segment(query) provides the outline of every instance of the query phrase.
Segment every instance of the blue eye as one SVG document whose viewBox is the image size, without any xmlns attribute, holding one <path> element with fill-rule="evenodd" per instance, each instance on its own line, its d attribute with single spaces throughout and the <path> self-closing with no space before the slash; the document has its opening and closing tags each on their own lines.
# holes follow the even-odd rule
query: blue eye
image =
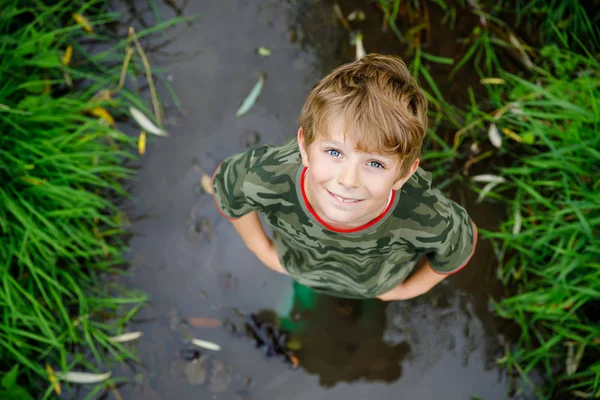
<svg viewBox="0 0 600 400">
<path fill-rule="evenodd" d="M 336 157 L 340 157 L 341 155 L 341 153 L 337 150 L 333 149 L 329 149 L 329 150 L 325 151 L 332 156 Z"/>
<path fill-rule="evenodd" d="M 384 166 L 380 163 L 376 161 L 370 161 L 368 165 L 376 168 L 384 168 Z"/>
</svg>

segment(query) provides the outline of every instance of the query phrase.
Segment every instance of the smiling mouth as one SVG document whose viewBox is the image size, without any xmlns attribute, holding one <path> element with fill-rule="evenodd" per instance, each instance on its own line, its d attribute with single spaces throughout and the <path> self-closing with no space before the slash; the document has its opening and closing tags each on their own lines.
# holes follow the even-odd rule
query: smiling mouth
<svg viewBox="0 0 600 400">
<path fill-rule="evenodd" d="M 364 200 L 360 199 L 349 198 L 337 195 L 327 190 L 328 193 L 337 200 L 343 203 L 348 204 L 357 203 L 362 201 Z"/>
</svg>

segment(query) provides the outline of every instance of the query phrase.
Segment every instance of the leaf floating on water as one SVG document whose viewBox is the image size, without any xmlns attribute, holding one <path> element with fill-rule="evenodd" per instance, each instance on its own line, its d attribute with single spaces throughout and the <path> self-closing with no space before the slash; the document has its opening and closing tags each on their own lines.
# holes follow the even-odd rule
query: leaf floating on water
<svg viewBox="0 0 600 400">
<path fill-rule="evenodd" d="M 160 136 L 168 136 L 167 132 L 160 128 L 155 125 L 146 115 L 134 107 L 130 107 L 129 110 L 131 114 L 134 119 L 143 130 L 155 135 Z"/>
<path fill-rule="evenodd" d="M 144 155 L 145 154 L 146 146 L 146 142 L 147 136 L 146 138 L 146 133 L 142 131 L 139 136 L 138 141 L 138 151 L 140 155 Z"/>
<path fill-rule="evenodd" d="M 488 132 L 488 136 L 490 141 L 494 146 L 494 147 L 499 148 L 502 146 L 502 139 L 499 133 L 498 129 L 496 125 L 492 123 L 489 128 Z"/>
<path fill-rule="evenodd" d="M 107 379 L 112 375 L 110 371 L 103 374 L 99 374 L 83 372 L 76 372 L 72 371 L 65 373 L 58 373 L 57 377 L 62 380 L 73 383 L 85 384 L 89 384 L 101 382 Z"/>
<path fill-rule="evenodd" d="M 101 107 L 95 107 L 90 110 L 91 114 L 100 118 L 105 121 L 111 126 L 113 126 L 115 122 L 114 119 L 107 110 Z"/>
<path fill-rule="evenodd" d="M 49 381 L 52 386 L 53 384 L 53 388 L 56 394 L 60 395 L 61 393 L 61 388 L 60 384 L 57 379 L 56 375 L 54 371 L 49 364 L 46 364 L 45 367 L 46 373 L 47 371 Z"/>
<path fill-rule="evenodd" d="M 221 350 L 221 346 L 215 343 L 199 339 L 194 338 L 190 341 L 196 346 L 210 350 L 217 351 Z"/>
<path fill-rule="evenodd" d="M 472 177 L 471 179 L 476 182 L 484 182 L 488 183 L 491 182 L 502 183 L 507 182 L 505 178 L 500 176 L 489 174 L 480 174 L 482 175 L 477 175 Z"/>
<path fill-rule="evenodd" d="M 201 185 L 203 189 L 206 193 L 212 194 L 213 193 L 212 186 L 212 179 L 209 175 L 205 174 L 203 174 L 201 178 Z"/>
<path fill-rule="evenodd" d="M 263 47 L 259 47 L 257 50 L 258 54 L 262 56 L 270 56 L 272 51 L 267 48 Z"/>
<path fill-rule="evenodd" d="M 117 343 L 123 343 L 135 340 L 139 338 L 143 335 L 143 333 L 139 331 L 135 331 L 137 332 L 130 332 L 115 336 L 109 338 L 112 342 Z"/>
<path fill-rule="evenodd" d="M 82 27 L 85 31 L 89 33 L 93 33 L 93 30 L 91 25 L 87 19 L 83 16 L 82 15 L 77 13 L 73 13 L 72 16 L 76 23 Z"/>
<path fill-rule="evenodd" d="M 222 326 L 222 324 L 220 320 L 214 318 L 196 317 L 189 317 L 186 319 L 189 324 L 197 327 L 210 328 L 217 328 Z"/>
<path fill-rule="evenodd" d="M 489 77 L 491 78 L 484 78 L 480 80 L 480 83 L 483 84 L 487 84 L 500 85 L 505 83 L 505 80 L 501 78 Z"/>
<path fill-rule="evenodd" d="M 72 57 L 73 49 L 72 45 L 68 45 L 62 58 L 63 65 L 68 66 L 70 62 Z"/>
<path fill-rule="evenodd" d="M 265 78 L 264 73 L 260 72 L 259 78 L 257 82 L 242 104 L 236 112 L 236 116 L 239 117 L 245 114 L 253 107 L 261 92 L 263 87 Z"/>
</svg>

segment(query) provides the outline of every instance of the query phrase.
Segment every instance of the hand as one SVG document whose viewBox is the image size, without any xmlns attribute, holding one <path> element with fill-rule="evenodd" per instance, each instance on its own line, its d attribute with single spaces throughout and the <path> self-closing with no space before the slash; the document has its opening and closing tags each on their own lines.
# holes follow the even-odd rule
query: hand
<svg viewBox="0 0 600 400">
<path fill-rule="evenodd" d="M 269 240 L 268 244 L 259 251 L 254 252 L 256 255 L 266 266 L 275 271 L 284 274 L 288 274 L 281 264 L 279 257 L 276 251 L 272 240 Z"/>
<path fill-rule="evenodd" d="M 377 296 L 377 298 L 383 301 L 404 300 L 410 299 L 417 296 L 422 293 L 415 293 L 404 285 L 404 282 L 395 287 L 391 290 L 381 295 Z"/>
</svg>

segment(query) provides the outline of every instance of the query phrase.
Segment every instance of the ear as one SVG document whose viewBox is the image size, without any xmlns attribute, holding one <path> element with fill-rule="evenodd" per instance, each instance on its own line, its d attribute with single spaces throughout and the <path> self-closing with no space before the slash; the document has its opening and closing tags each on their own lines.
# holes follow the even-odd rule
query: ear
<svg viewBox="0 0 600 400">
<path fill-rule="evenodd" d="M 305 146 L 305 144 L 303 136 L 303 131 L 301 127 L 300 127 L 297 134 L 297 138 L 300 152 L 303 165 L 307 168 L 309 167 L 308 154 L 307 150 L 308 150 Z"/>
<path fill-rule="evenodd" d="M 393 184 L 392 189 L 396 191 L 401 189 L 401 188 L 410 178 L 417 170 L 419 166 L 420 160 L 416 159 L 409 170 L 404 177 L 403 177 L 398 180 Z"/>
</svg>

